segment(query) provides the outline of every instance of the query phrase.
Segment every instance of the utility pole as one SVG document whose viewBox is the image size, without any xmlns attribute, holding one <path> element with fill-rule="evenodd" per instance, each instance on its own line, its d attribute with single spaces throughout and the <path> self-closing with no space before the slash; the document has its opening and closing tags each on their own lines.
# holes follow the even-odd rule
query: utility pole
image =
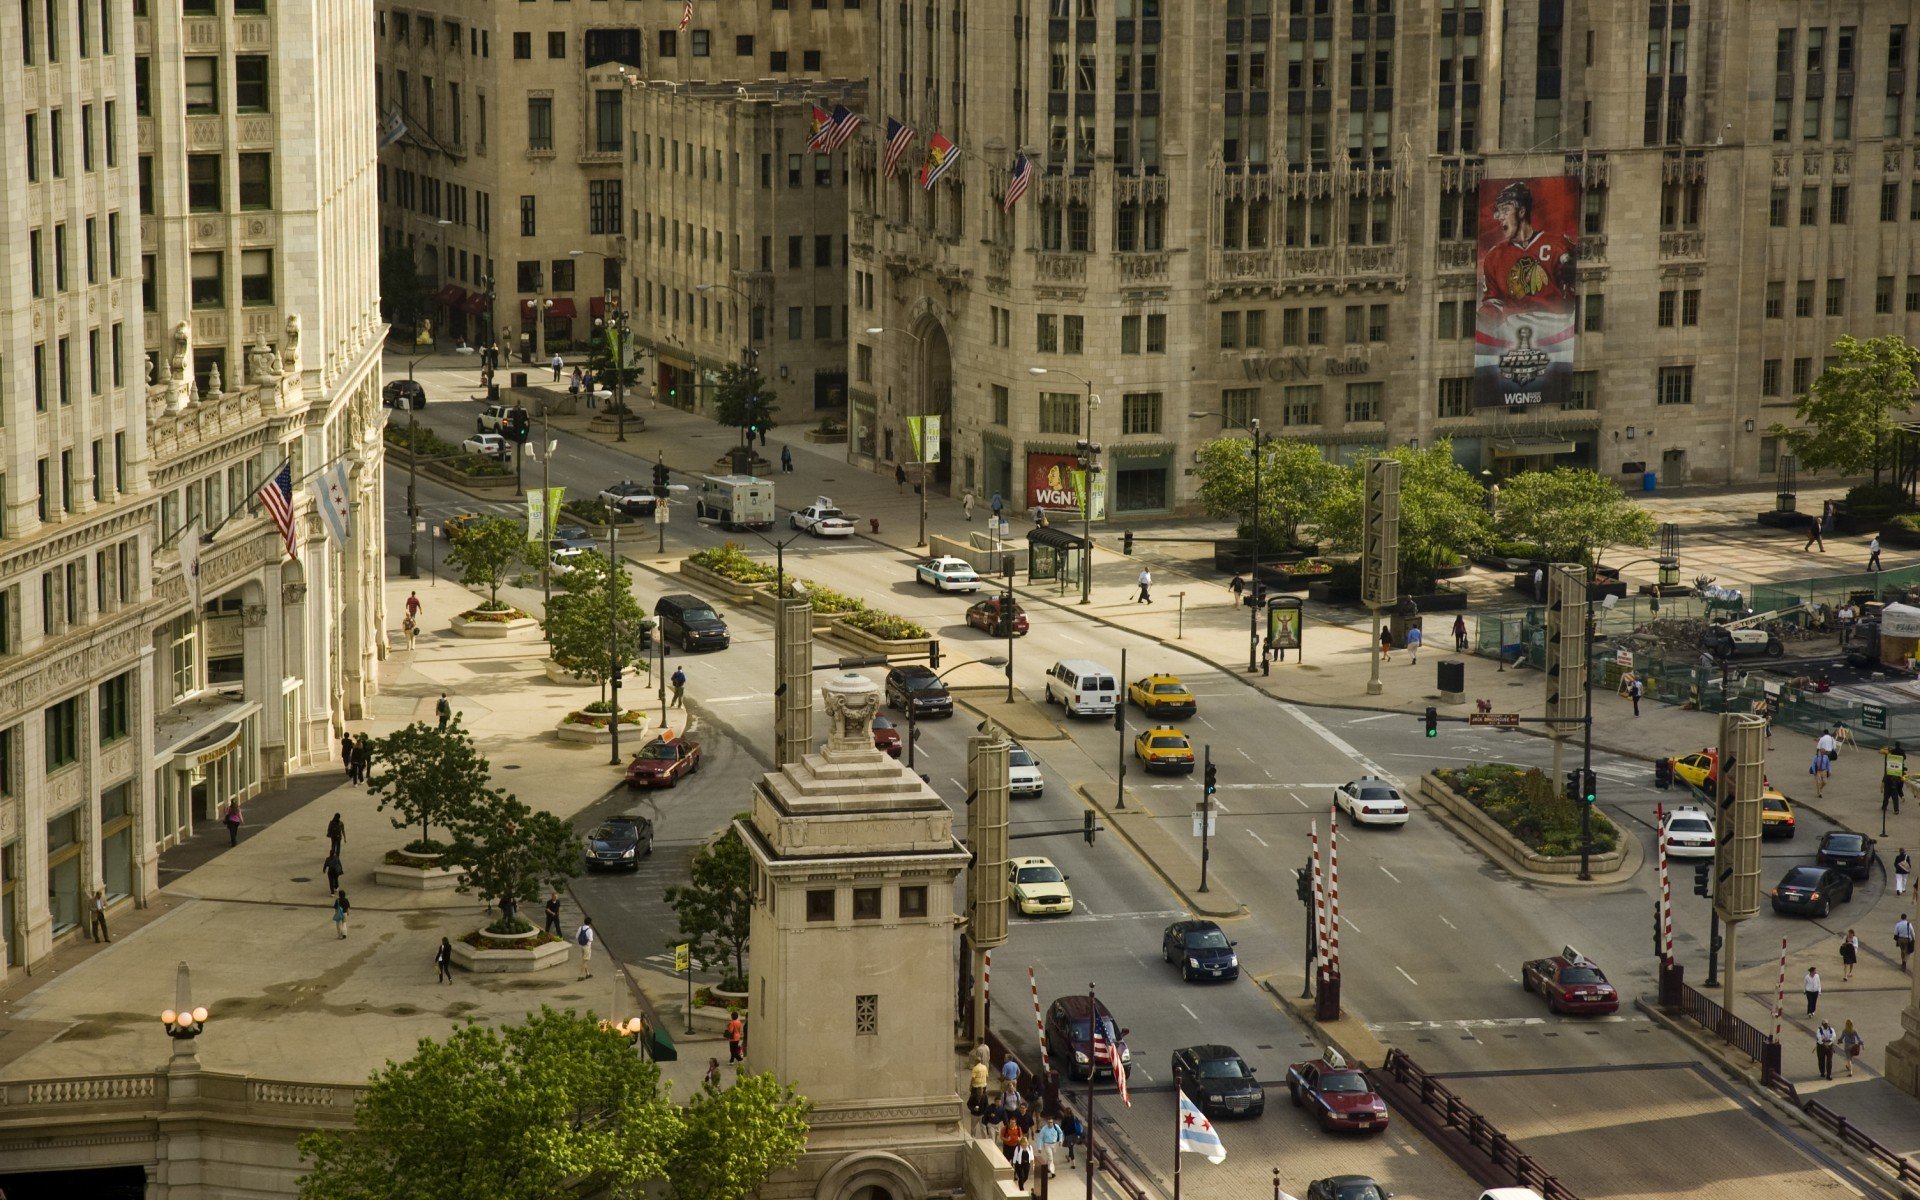
<svg viewBox="0 0 1920 1200">
<path fill-rule="evenodd" d="M 1116 694 L 1114 722 L 1117 733 L 1116 809 L 1122 811 L 1125 807 L 1125 779 L 1127 771 L 1127 752 L 1125 722 L 1125 694 Z M 1117 680 L 1118 689 L 1126 688 L 1127 660 L 1127 650 L 1124 646 L 1121 651 L 1120 674 Z"/>
<path fill-rule="evenodd" d="M 1398 597 L 1398 517 L 1401 464 L 1392 458 L 1379 457 L 1368 459 L 1365 466 L 1362 573 L 1362 599 L 1372 614 L 1371 666 L 1367 694 L 1378 695 L 1384 691 L 1380 677 L 1381 655 L 1381 611 L 1394 605 Z M 1257 598 L 1260 589 L 1255 569 L 1254 592 Z"/>
<path fill-rule="evenodd" d="M 1545 716 L 1553 742 L 1552 778 L 1563 781 L 1564 743 L 1573 726 L 1586 722 L 1589 706 L 1585 676 L 1588 670 L 1587 621 L 1588 591 L 1586 571 L 1581 564 L 1556 563 L 1548 566 L 1545 623 Z"/>
<path fill-rule="evenodd" d="M 551 577 L 552 533 L 557 521 L 557 515 L 551 508 L 552 491 L 549 485 L 550 475 L 550 459 L 558 443 L 549 438 L 549 415 L 547 406 L 542 403 L 542 434 L 537 457 L 542 467 L 541 507 L 543 527 L 540 533 L 541 570 L 543 597 L 543 612 L 551 607 Z"/>
<path fill-rule="evenodd" d="M 619 697 L 622 667 L 618 626 L 618 608 L 620 573 L 617 546 L 617 512 L 612 506 L 607 505 L 609 554 L 608 591 L 609 612 L 608 617 L 609 651 L 611 663 L 610 686 L 612 709 L 610 716 L 610 765 L 620 766 L 619 731 L 621 712 Z M 660 716 L 664 727 L 666 717 L 664 705 Z"/>
<path fill-rule="evenodd" d="M 1204 765 L 1203 772 L 1203 796 L 1198 810 L 1200 834 L 1202 844 L 1201 871 L 1199 891 L 1203 893 L 1209 891 L 1207 880 L 1210 855 L 1210 836 L 1214 804 L 1213 797 L 1217 789 L 1217 770 L 1211 759 L 1210 743 L 1203 748 Z"/>
</svg>

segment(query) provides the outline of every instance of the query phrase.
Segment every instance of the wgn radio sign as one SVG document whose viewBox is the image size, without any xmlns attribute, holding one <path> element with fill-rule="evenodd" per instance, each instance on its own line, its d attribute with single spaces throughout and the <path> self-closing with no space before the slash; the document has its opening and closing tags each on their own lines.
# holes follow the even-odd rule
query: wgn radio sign
<svg viewBox="0 0 1920 1200">
<path fill-rule="evenodd" d="M 1249 381 L 1287 382 L 1308 380 L 1314 376 L 1317 366 L 1319 374 L 1330 377 L 1357 376 L 1368 374 L 1371 370 L 1370 361 L 1366 357 L 1330 358 L 1318 360 L 1302 356 L 1286 357 L 1260 357 L 1244 357 L 1242 364 L 1245 378 Z"/>
</svg>

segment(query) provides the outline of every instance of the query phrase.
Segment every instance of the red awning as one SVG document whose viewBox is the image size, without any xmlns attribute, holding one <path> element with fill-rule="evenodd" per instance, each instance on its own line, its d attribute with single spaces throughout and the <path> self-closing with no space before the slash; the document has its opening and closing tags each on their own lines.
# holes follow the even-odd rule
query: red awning
<svg viewBox="0 0 1920 1200">
<path fill-rule="evenodd" d="M 490 305 L 486 293 L 475 293 L 468 296 L 463 305 L 465 312 L 472 315 L 479 315 L 485 313 Z"/>
<path fill-rule="evenodd" d="M 436 300 L 443 306 L 450 308 L 462 305 L 465 301 L 468 294 L 465 289 L 456 284 L 446 284 L 436 294 Z"/>
<path fill-rule="evenodd" d="M 559 297 L 552 300 L 548 309 L 548 315 L 550 319 L 560 319 L 573 320 L 577 315 L 575 304 L 571 298 Z"/>
<path fill-rule="evenodd" d="M 598 319 L 603 316 L 606 304 L 605 297 L 596 296 L 589 299 L 589 313 L 592 318 Z"/>
</svg>

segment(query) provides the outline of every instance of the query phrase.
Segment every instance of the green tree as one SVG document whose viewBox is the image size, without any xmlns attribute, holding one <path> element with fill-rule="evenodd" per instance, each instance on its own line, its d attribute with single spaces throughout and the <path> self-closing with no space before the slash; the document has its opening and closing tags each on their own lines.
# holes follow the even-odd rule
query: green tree
<svg viewBox="0 0 1920 1200">
<path fill-rule="evenodd" d="M 427 290 L 418 270 L 412 251 L 404 247 L 389 246 L 380 250 L 379 269 L 382 301 L 386 308 L 388 320 L 393 326 L 416 330 L 426 306 Z"/>
<path fill-rule="evenodd" d="M 423 1038 L 413 1059 L 383 1067 L 355 1108 L 352 1133 L 316 1132 L 300 1139 L 300 1152 L 312 1169 L 299 1183 L 300 1200 L 534 1200 L 598 1194 L 639 1198 L 651 1182 L 667 1175 L 683 1120 L 661 1092 L 657 1066 L 635 1054 L 625 1039 L 607 1035 L 590 1017 L 544 1008 L 518 1026 L 468 1025 L 441 1042 Z"/>
<path fill-rule="evenodd" d="M 752 907 L 750 860 L 746 847 L 735 828 L 730 827 L 719 838 L 697 851 L 690 864 L 690 885 L 666 888 L 663 896 L 678 916 L 679 939 L 689 944 L 691 957 L 705 970 L 731 962 L 733 972 L 723 983 L 724 990 L 746 990 L 745 962 Z"/>
<path fill-rule="evenodd" d="M 683 1115 L 682 1136 L 670 1154 L 668 1177 L 672 1200 L 748 1200 L 769 1175 L 794 1164 L 806 1147 L 811 1103 L 769 1074 L 742 1075 L 725 1090 L 708 1083 L 688 1100 Z"/>
<path fill-rule="evenodd" d="M 1652 514 L 1626 497 L 1617 485 L 1592 470 L 1565 468 L 1525 472 L 1512 477 L 1501 486 L 1497 524 L 1502 539 L 1537 544 L 1550 560 L 1594 565 L 1607 549 L 1616 545 L 1648 546 L 1656 536 L 1657 524 Z"/>
<path fill-rule="evenodd" d="M 1328 461 L 1317 446 L 1286 437 L 1267 441 L 1261 452 L 1259 521 L 1262 553 L 1286 549 L 1297 542 L 1299 526 L 1313 523 L 1320 501 L 1342 474 L 1340 466 Z M 1209 517 L 1237 519 L 1241 537 L 1252 537 L 1253 459 L 1248 439 L 1224 438 L 1204 443 L 1199 451 L 1200 501 Z"/>
<path fill-rule="evenodd" d="M 1491 527 L 1485 494 L 1477 480 L 1454 460 L 1451 441 L 1443 438 L 1424 448 L 1398 447 L 1385 453 L 1402 464 L 1398 527 L 1403 593 L 1431 581 L 1433 569 L 1474 553 L 1487 541 Z M 1356 459 L 1329 487 L 1319 511 L 1318 532 L 1342 550 L 1358 550 L 1362 547 L 1365 463 Z"/>
<path fill-rule="evenodd" d="M 1797 398 L 1795 415 L 1806 427 L 1792 430 L 1777 422 L 1769 432 L 1787 442 L 1802 467 L 1856 477 L 1870 473 L 1876 485 L 1883 470 L 1891 467 L 1895 432 L 1913 404 L 1920 350 L 1896 334 L 1863 341 L 1845 335 L 1833 344 L 1827 364 L 1806 395 Z"/>
<path fill-rule="evenodd" d="M 603 555 L 590 551 L 573 559 L 570 569 L 561 581 L 564 591 L 552 597 L 542 622 L 554 661 L 567 670 L 603 686 L 609 681 L 614 651 L 618 649 L 623 669 L 634 667 L 651 671 L 646 633 L 653 625 L 633 593 L 629 573 L 624 566 L 612 567 Z"/>
<path fill-rule="evenodd" d="M 755 367 L 732 363 L 721 372 L 709 411 L 717 424 L 740 429 L 744 445 L 750 428 L 764 430 L 773 428 L 776 423 L 774 416 L 778 408 L 778 398 L 771 383 Z"/>
<path fill-rule="evenodd" d="M 620 332 L 610 324 L 603 324 L 596 327 L 590 342 L 588 364 L 593 379 L 611 390 L 616 376 L 616 357 L 624 357 L 627 365 L 617 369 L 623 389 L 632 389 L 641 382 L 643 370 L 636 364 L 631 330 L 626 335 L 626 350 L 624 356 L 618 356 L 616 352 L 621 340 Z M 617 411 L 626 404 L 630 391 L 620 396 L 621 404 L 617 405 L 611 400 L 606 403 L 606 411 Z"/>
<path fill-rule="evenodd" d="M 570 824 L 549 811 L 531 809 L 512 794 L 489 787 L 453 817 L 447 861 L 465 872 L 457 886 L 460 892 L 474 891 L 496 902 L 511 900 L 516 904 L 536 902 L 543 888 L 556 888 L 580 872 L 580 841 Z M 532 925 L 516 916 L 510 922 L 504 918 L 489 928 L 499 932 L 523 931 Z"/>
<path fill-rule="evenodd" d="M 445 731 L 423 722 L 415 722 L 373 742 L 372 766 L 367 783 L 381 810 L 391 807 L 400 815 L 391 819 L 394 829 L 406 830 L 417 824 L 421 835 L 408 849 L 430 854 L 443 848 L 429 838 L 429 823 L 448 827 L 488 789 L 490 774 L 488 760 L 479 753 L 457 715 Z"/>
<path fill-rule="evenodd" d="M 504 607 L 498 599 L 498 589 L 509 579 L 514 568 L 538 551 L 527 540 L 525 523 L 506 517 L 481 517 L 455 530 L 450 537 L 449 561 L 461 570 L 460 582 L 467 587 L 486 587 L 490 595 L 485 609 L 498 610 Z"/>
</svg>

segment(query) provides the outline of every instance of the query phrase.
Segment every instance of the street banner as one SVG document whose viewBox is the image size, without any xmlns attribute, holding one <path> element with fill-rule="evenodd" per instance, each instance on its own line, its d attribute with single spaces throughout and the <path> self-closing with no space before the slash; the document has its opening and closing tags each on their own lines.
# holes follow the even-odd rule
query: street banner
<svg viewBox="0 0 1920 1200">
<path fill-rule="evenodd" d="M 1476 407 L 1509 408 L 1568 401 L 1576 340 L 1574 296 L 1580 192 L 1572 176 L 1484 179 L 1479 188 L 1478 294 L 1474 394 Z"/>
<path fill-rule="evenodd" d="M 917 461 L 924 464 L 934 464 L 940 462 L 941 417 L 936 415 L 906 417 L 911 437 L 919 457 Z"/>
<path fill-rule="evenodd" d="M 177 544 L 181 573 L 186 586 L 191 612 L 195 621 L 199 620 L 203 604 L 201 584 L 201 555 L 204 523 L 196 517 L 180 533 Z"/>
<path fill-rule="evenodd" d="M 556 525 L 565 491 L 565 487 L 553 487 L 546 489 L 530 489 L 527 493 L 527 517 L 528 541 L 533 544 L 549 540 Z"/>
</svg>

